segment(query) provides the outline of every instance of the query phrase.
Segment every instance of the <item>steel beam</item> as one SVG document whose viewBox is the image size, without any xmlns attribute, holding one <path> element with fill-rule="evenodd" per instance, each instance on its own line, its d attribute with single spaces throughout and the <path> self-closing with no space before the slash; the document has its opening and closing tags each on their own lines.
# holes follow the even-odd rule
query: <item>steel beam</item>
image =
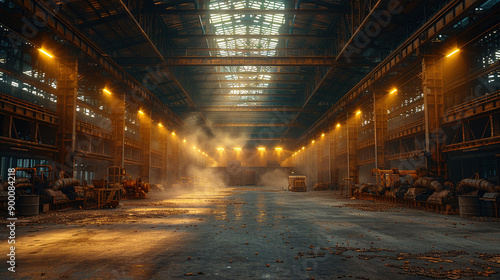
<svg viewBox="0 0 500 280">
<path fill-rule="evenodd" d="M 292 76 L 311 76 L 315 74 L 311 72 L 251 72 L 243 71 L 241 72 L 210 72 L 194 73 L 197 74 L 209 75 L 220 76 L 232 75 L 245 76 L 268 75 L 275 76 L 289 75 Z"/>
<path fill-rule="evenodd" d="M 303 111 L 303 108 L 296 106 L 219 106 L 213 105 L 215 106 L 197 106 L 197 110 L 201 112 L 296 112 Z"/>
<path fill-rule="evenodd" d="M 296 97 L 299 95 L 295 94 L 275 94 L 271 93 L 267 94 L 263 93 L 264 94 L 200 94 L 201 99 L 202 98 L 207 97 L 207 98 L 218 97 L 264 97 Z"/>
<path fill-rule="evenodd" d="M 221 34 L 223 35 L 215 34 L 166 34 L 165 36 L 175 39 L 187 39 L 191 38 L 212 39 L 285 39 L 289 40 L 291 39 L 314 40 L 328 39 L 332 40 L 336 38 L 335 36 L 323 34 L 276 34 L 272 35 L 252 34 L 239 34 L 231 35 Z"/>
<path fill-rule="evenodd" d="M 58 135 L 57 139 L 59 150 L 57 162 L 60 164 L 57 171 L 62 171 L 72 177 L 74 176 L 75 166 L 76 133 L 76 108 L 77 100 L 78 78 L 78 64 L 76 58 L 67 58 L 64 62 L 59 64 L 58 74 L 57 101 L 57 115 L 60 121 L 58 128 Z"/>
<path fill-rule="evenodd" d="M 238 140 L 247 141 L 257 141 L 261 140 L 266 141 L 289 141 L 294 140 L 296 139 L 288 138 L 285 139 L 281 138 L 270 138 L 261 137 L 257 138 L 238 138 Z"/>
<path fill-rule="evenodd" d="M 310 81 L 304 80 L 260 80 L 246 79 L 243 79 L 239 80 L 192 80 L 193 82 L 200 83 L 257 83 L 288 84 L 298 84 L 307 83 Z"/>
<path fill-rule="evenodd" d="M 136 67 L 152 65 L 179 66 L 253 66 L 333 66 L 337 64 L 334 57 L 313 56 L 311 57 L 269 57 L 265 56 L 259 57 L 226 57 L 199 56 L 195 57 L 164 57 L 164 61 L 162 61 L 157 58 L 113 57 L 115 62 L 122 66 L 134 66 Z M 371 63 L 349 63 L 351 64 L 341 65 L 347 67 L 352 66 L 371 66 Z"/>
<path fill-rule="evenodd" d="M 326 16 L 343 15 L 347 12 L 343 9 L 338 8 L 334 9 L 287 9 L 277 10 L 255 9 L 233 9 L 229 10 L 209 9 L 166 9 L 162 10 L 156 9 L 151 12 L 155 14 L 170 15 L 197 15 L 218 14 L 241 15 L 288 15 L 292 14 L 297 15 L 319 15 Z"/>
<path fill-rule="evenodd" d="M 199 90 L 243 90 L 260 90 L 264 89 L 271 90 L 288 90 L 295 91 L 302 90 L 299 88 L 290 88 L 270 87 L 219 87 L 221 88 L 213 87 L 200 87 Z"/>
<path fill-rule="evenodd" d="M 277 123 L 213 123 L 212 126 L 215 127 L 285 127 L 290 125 L 291 124 Z"/>
</svg>

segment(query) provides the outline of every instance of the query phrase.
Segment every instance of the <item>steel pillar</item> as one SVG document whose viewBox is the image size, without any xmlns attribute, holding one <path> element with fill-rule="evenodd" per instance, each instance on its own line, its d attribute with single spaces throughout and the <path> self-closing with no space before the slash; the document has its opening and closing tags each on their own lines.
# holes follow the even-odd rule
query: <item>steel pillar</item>
<svg viewBox="0 0 500 280">
<path fill-rule="evenodd" d="M 76 128 L 76 109 L 77 99 L 78 77 L 78 66 L 77 59 L 68 57 L 55 64 L 59 70 L 57 84 L 57 107 L 56 112 L 60 122 L 58 129 L 57 142 L 59 149 L 58 159 L 56 161 L 59 166 L 55 166 L 57 171 L 63 171 L 68 175 L 74 177 L 75 167 Z"/>
<path fill-rule="evenodd" d="M 387 120 L 388 122 L 387 106 L 383 99 L 384 93 L 380 91 L 376 91 L 373 93 L 374 111 L 374 128 L 375 150 L 375 168 L 382 169 L 386 169 L 385 150 L 385 145 L 384 138 L 387 133 Z"/>
<path fill-rule="evenodd" d="M 355 184 L 358 183 L 359 177 L 358 161 L 357 140 L 358 133 L 359 117 L 353 114 L 352 115 L 348 114 L 347 117 L 347 154 L 348 160 L 347 164 L 348 172 L 348 178 L 352 179 L 350 182 Z"/>
<path fill-rule="evenodd" d="M 114 140 L 113 153 L 113 166 L 118 166 L 121 168 L 125 167 L 124 163 L 125 139 L 125 101 L 117 98 L 112 101 L 111 112 L 112 128 L 112 132 Z M 123 100 L 125 97 L 123 94 Z"/>
<path fill-rule="evenodd" d="M 141 156 L 142 163 L 141 167 L 140 176 L 143 182 L 149 182 L 150 175 L 151 157 L 151 119 L 147 116 L 141 115 L 143 116 L 139 116 L 140 120 L 140 142 L 142 151 L 142 158 Z"/>
<path fill-rule="evenodd" d="M 426 164 L 428 169 L 439 176 L 445 173 L 445 163 L 442 158 L 441 146 L 444 142 L 444 133 L 440 126 L 441 120 L 444 110 L 443 106 L 444 101 L 443 94 L 443 84 L 442 63 L 437 60 L 440 58 L 430 55 L 426 55 L 422 60 L 422 70 L 423 75 L 422 84 L 424 96 L 425 126 L 425 150 L 432 155 L 430 157 L 426 157 Z"/>
<path fill-rule="evenodd" d="M 168 154 L 168 142 L 169 137 L 168 133 L 166 129 L 161 129 L 159 142 L 160 144 L 161 157 L 159 178 L 160 182 L 157 183 L 163 184 L 165 187 L 167 182 Z"/>
</svg>

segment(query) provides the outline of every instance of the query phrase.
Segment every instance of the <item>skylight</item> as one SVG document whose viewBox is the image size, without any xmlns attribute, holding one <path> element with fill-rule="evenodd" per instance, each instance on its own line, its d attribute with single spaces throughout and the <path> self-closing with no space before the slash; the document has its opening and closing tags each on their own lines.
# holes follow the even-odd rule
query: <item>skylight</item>
<svg viewBox="0 0 500 280">
<path fill-rule="evenodd" d="M 252 15 L 230 14 L 210 14 L 210 22 L 214 29 L 216 35 L 275 35 L 280 33 L 280 28 L 284 25 L 285 19 L 285 14 L 270 14 L 266 15 L 258 14 Z M 276 56 L 277 52 L 276 50 L 279 41 L 275 38 L 239 38 L 235 36 L 235 38 L 228 37 L 215 39 L 216 48 L 221 49 L 216 52 L 217 56 L 225 57 L 238 56 Z M 250 90 L 244 88 L 265 88 L 269 86 L 267 81 L 271 81 L 271 75 L 265 73 L 270 71 L 270 67 L 246 66 L 224 66 L 222 71 L 235 72 L 235 74 L 230 74 L 225 76 L 226 80 L 235 80 L 226 87 L 233 88 L 228 94 L 262 94 L 263 90 Z M 254 9 L 277 10 L 281 10 L 285 8 L 285 4 L 282 0 L 276 1 L 234 1 L 229 0 L 224 2 L 214 2 L 210 3 L 210 9 L 221 10 Z M 242 72 L 247 73 L 255 73 L 255 75 L 249 75 L 241 76 L 237 74 Z M 236 82 L 239 80 L 245 80 L 245 82 Z"/>
</svg>

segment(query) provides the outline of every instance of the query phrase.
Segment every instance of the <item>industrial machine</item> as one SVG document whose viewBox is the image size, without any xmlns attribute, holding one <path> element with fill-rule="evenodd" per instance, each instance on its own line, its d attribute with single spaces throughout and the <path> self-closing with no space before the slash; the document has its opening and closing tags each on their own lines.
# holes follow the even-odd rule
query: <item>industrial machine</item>
<svg viewBox="0 0 500 280">
<path fill-rule="evenodd" d="M 313 190 L 319 191 L 317 190 L 328 190 L 329 188 L 329 187 L 328 183 L 316 183 L 315 185 L 314 183 Z"/>
<path fill-rule="evenodd" d="M 306 192 L 307 190 L 306 181 L 307 177 L 305 176 L 290 176 L 288 177 L 289 181 L 288 190 L 294 192 Z"/>
</svg>

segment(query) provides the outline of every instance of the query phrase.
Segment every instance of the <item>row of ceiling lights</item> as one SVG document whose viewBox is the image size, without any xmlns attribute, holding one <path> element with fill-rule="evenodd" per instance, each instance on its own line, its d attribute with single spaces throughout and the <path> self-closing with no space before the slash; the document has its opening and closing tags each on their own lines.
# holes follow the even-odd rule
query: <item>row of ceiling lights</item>
<svg viewBox="0 0 500 280">
<path fill-rule="evenodd" d="M 461 50 L 457 48 L 458 49 L 456 49 L 452 51 L 444 57 L 450 57 L 459 52 Z M 393 88 L 389 93 L 391 95 L 397 94 L 398 90 L 397 88 Z M 303 150 L 305 149 L 304 145 L 303 147 L 293 154 L 291 155 L 294 156 L 301 152 L 301 150 Z M 359 111 L 356 111 L 355 115 L 359 115 L 362 113 L 361 110 L 357 110 Z M 337 123 L 336 127 L 338 128 L 342 125 L 339 123 Z M 315 144 L 315 140 L 313 140 L 312 139 L 311 144 Z M 322 133 L 321 137 L 324 137 L 325 135 L 326 134 Z"/>
</svg>

